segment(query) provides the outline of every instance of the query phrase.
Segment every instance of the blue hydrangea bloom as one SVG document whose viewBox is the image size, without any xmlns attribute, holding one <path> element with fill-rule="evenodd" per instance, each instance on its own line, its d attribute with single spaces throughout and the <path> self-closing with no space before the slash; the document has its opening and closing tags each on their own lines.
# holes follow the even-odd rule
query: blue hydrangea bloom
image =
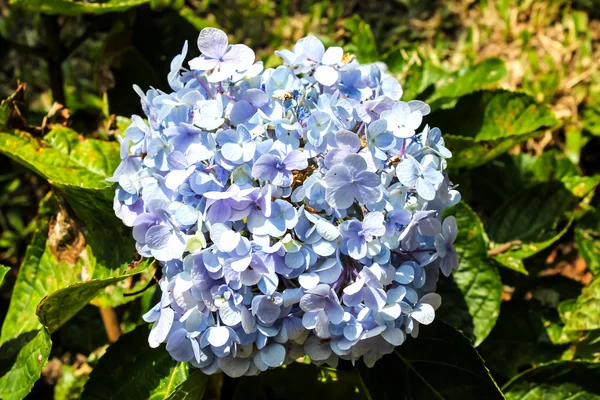
<svg viewBox="0 0 600 400">
<path fill-rule="evenodd" d="M 113 209 L 125 225 L 132 227 L 137 250 L 143 257 L 153 257 L 162 265 L 161 300 L 142 317 L 153 325 L 147 341 L 152 348 L 163 344 L 172 357 L 210 374 L 221 371 L 232 377 L 255 374 L 290 363 L 306 354 L 314 364 L 335 366 L 339 360 L 364 361 L 368 367 L 400 345 L 411 345 L 408 336 L 417 337 L 421 325 L 430 325 L 442 300 L 434 291 L 439 272 L 447 276 L 458 267 L 456 221 L 452 216 L 442 220 L 443 211 L 461 199 L 444 170 L 451 155 L 438 128 L 420 125 L 431 108 L 421 101 L 401 101 L 402 87 L 381 63 L 362 65 L 337 47 L 326 48 L 314 35 L 301 39 L 292 49 L 275 52 L 285 64 L 273 69 L 255 61 L 254 51 L 242 44 L 230 44 L 226 33 L 209 27 L 201 32 L 196 45 L 202 54 L 186 63 L 187 42 L 171 62 L 168 82 L 172 92 L 136 89 L 145 118 L 135 115 L 121 138 L 121 164 L 108 181 L 117 183 Z"/>
</svg>

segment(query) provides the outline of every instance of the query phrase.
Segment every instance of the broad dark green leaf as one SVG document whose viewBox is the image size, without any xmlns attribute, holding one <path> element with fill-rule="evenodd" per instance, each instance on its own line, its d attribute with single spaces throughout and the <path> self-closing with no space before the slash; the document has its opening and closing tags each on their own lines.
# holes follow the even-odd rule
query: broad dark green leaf
<svg viewBox="0 0 600 400">
<path fill-rule="evenodd" d="M 538 136 L 540 130 L 554 126 L 557 122 L 556 118 L 550 109 L 544 105 L 540 105 L 531 97 L 526 94 L 502 90 L 478 91 L 462 97 L 452 109 L 434 111 L 428 118 L 428 123 L 441 129 L 447 142 L 447 146 L 453 153 L 451 168 L 457 168 L 478 166 L 502 154 L 515 145 L 531 137 Z"/>
<path fill-rule="evenodd" d="M 128 400 L 151 399 L 155 400 L 168 398 L 178 386 L 184 382 L 188 375 L 187 365 L 174 361 L 164 347 L 153 349 L 148 346 L 149 325 L 142 325 L 132 331 L 121 336 L 117 342 L 110 346 L 90 375 L 89 379 L 85 385 L 82 396 L 82 400 L 101 399 L 117 399 Z"/>
<path fill-rule="evenodd" d="M 42 371 L 47 362 L 52 345 L 49 335 L 39 322 L 35 314 L 35 308 L 40 299 L 51 289 L 69 277 L 69 269 L 66 263 L 61 265 L 59 269 L 54 269 L 54 264 L 50 262 L 46 253 L 46 239 L 50 216 L 54 212 L 55 200 L 51 198 L 41 203 L 37 226 L 31 243 L 28 247 L 15 284 L 10 304 L 2 328 L 0 339 L 0 398 L 6 400 L 21 399 L 28 393 L 39 378 Z"/>
<path fill-rule="evenodd" d="M 575 233 L 576 243 L 580 254 L 586 262 L 588 268 L 592 273 L 597 274 L 600 272 L 600 215 L 597 210 L 595 210 L 586 214 L 575 226 Z"/>
<path fill-rule="evenodd" d="M 551 343 L 546 332 L 545 321 L 539 311 L 532 305 L 532 301 L 513 300 L 502 303 L 499 318 L 493 330 L 477 349 L 485 360 L 488 367 L 495 373 L 507 379 L 526 368 L 556 359 L 561 357 L 567 346 L 557 346 Z"/>
<path fill-rule="evenodd" d="M 494 252 L 499 252 L 493 257 L 505 266 L 518 270 L 523 268 L 522 260 L 544 249 L 560 238 L 566 231 L 573 220 L 564 214 L 576 206 L 578 199 L 560 182 L 555 181 L 535 185 L 516 194 L 505 201 L 503 205 L 498 208 L 489 221 L 487 230 L 490 240 L 494 242 L 495 246 Z"/>
<path fill-rule="evenodd" d="M 456 217 L 459 233 L 455 244 L 460 262 L 458 270 L 454 272 L 450 278 L 439 277 L 438 292 L 442 297 L 442 305 L 438 312 L 439 317 L 449 324 L 458 328 L 469 337 L 474 337 L 474 342 L 477 347 L 491 331 L 496 322 L 499 314 L 502 291 L 502 285 L 497 268 L 487 255 L 488 246 L 482 224 L 475 212 L 462 201 L 449 212 Z"/>
<path fill-rule="evenodd" d="M 482 359 L 467 338 L 454 328 L 436 320 L 432 325 L 422 326 L 417 339 L 409 339 L 392 353 L 378 361 L 373 368 L 367 368 L 360 364 L 360 372 L 371 399 L 395 399 L 399 398 L 422 399 L 483 399 L 503 399 L 502 394 L 491 376 Z"/>
<path fill-rule="evenodd" d="M 79 220 L 79 228 L 83 232 L 86 254 L 81 253 L 85 270 L 81 280 L 113 278 L 121 276 L 135 256 L 135 248 L 131 233 L 114 214 L 112 204 L 114 193 L 113 184 L 105 180 L 112 175 L 120 162 L 118 143 L 84 138 L 68 128 L 54 128 L 42 141 L 24 132 L 0 133 L 0 151 L 47 179 L 63 196 Z M 122 297 L 115 300 L 106 299 L 107 305 L 114 305 L 124 301 Z M 76 260 L 80 254 L 74 254 L 72 258 Z M 117 297 L 121 294 L 117 288 Z"/>
<path fill-rule="evenodd" d="M 578 331 L 591 330 L 600 329 L 600 277 L 596 276 L 583 290 L 577 301 L 573 304 L 569 314 L 565 316 L 566 320 L 565 330 Z"/>
<path fill-rule="evenodd" d="M 104 346 L 109 340 L 106 330 L 102 320 L 100 310 L 96 307 L 91 305 L 87 305 L 61 327 L 55 334 L 55 338 L 60 342 L 62 351 L 74 354 L 91 354 L 96 350 Z M 119 320 L 123 329 L 123 322 L 126 312 Z"/>
<path fill-rule="evenodd" d="M 535 241 L 524 243 L 516 243 L 503 252 L 494 256 L 493 258 L 502 265 L 516 271 L 522 272 L 527 271 L 523 262 L 524 259 L 533 255 L 550 246 L 564 235 L 568 231 L 573 219 L 569 219 L 555 235 L 551 236 L 544 240 Z"/>
<path fill-rule="evenodd" d="M 53 292 L 42 299 L 37 308 L 37 314 L 42 324 L 47 328 L 50 333 L 54 332 L 61 326 L 78 312 L 98 294 L 103 289 L 111 285 L 113 285 L 146 269 L 150 261 L 146 259 L 130 270 L 124 271 L 122 275 L 118 277 L 103 279 L 98 279 L 82 282 L 77 282 Z"/>
<path fill-rule="evenodd" d="M 435 92 L 426 100 L 435 106 L 435 102 L 447 98 L 455 99 L 463 96 L 486 88 L 503 79 L 508 75 L 504 61 L 498 58 L 489 58 L 477 64 L 468 67 L 462 68 L 437 81 L 435 85 Z"/>
<path fill-rule="evenodd" d="M 3 341 L 0 347 L 0 398 L 4 400 L 21 400 L 30 392 L 34 384 L 40 377 L 42 371 L 48 360 L 52 344 L 49 334 L 41 326 L 37 329 L 29 330 L 9 339 Z"/>
<path fill-rule="evenodd" d="M 510 155 L 520 166 L 520 174 L 523 181 L 531 184 L 541 182 L 546 182 L 552 180 L 557 180 L 564 181 L 571 177 L 579 176 L 578 167 L 564 155 L 556 150 L 550 150 L 545 152 L 541 156 L 534 157 L 523 153 L 518 155 Z"/>
<path fill-rule="evenodd" d="M 360 63 L 365 64 L 375 62 L 380 59 L 375 38 L 374 37 L 369 24 L 362 19 L 359 15 L 355 14 L 352 18 L 345 20 L 343 24 L 348 31 L 350 36 L 350 42 L 345 47 L 346 51 L 355 55 Z"/>
<path fill-rule="evenodd" d="M 557 121 L 555 116 L 547 106 L 538 104 L 531 96 L 523 93 L 500 90 L 492 90 L 488 91 L 481 91 L 461 97 L 455 107 L 450 110 L 441 110 L 431 114 L 430 123 L 441 128 L 443 132 L 458 136 L 472 139 L 476 142 L 495 140 L 516 136 L 520 136 L 555 125 Z"/>
<path fill-rule="evenodd" d="M 142 262 L 132 269 L 117 270 L 115 278 L 93 279 L 98 275 L 102 276 L 105 272 L 98 268 L 99 264 L 90 246 L 86 244 L 84 235 L 79 229 L 77 222 L 69 217 L 67 213 L 62 207 L 58 207 L 55 197 L 51 196 L 40 204 L 40 216 L 37 229 L 26 253 L 24 262 L 19 272 L 0 338 L 0 344 L 32 330 L 40 330 L 42 326 L 36 315 L 36 309 L 40 317 L 51 333 L 55 331 L 93 298 L 104 288 L 139 272 L 147 267 L 149 261 Z M 110 290 L 122 295 L 125 291 L 121 286 L 111 286 Z M 140 285 L 145 286 L 147 281 L 142 280 L 130 290 L 138 290 Z"/>
<path fill-rule="evenodd" d="M 4 343 L 26 332 L 39 331 L 42 327 L 35 313 L 35 309 L 44 296 L 62 286 L 77 280 L 77 276 L 81 271 L 81 265 L 74 265 L 66 260 L 58 261 L 47 242 L 50 219 L 56 208 L 55 198 L 50 196 L 40 204 L 40 210 L 37 222 L 37 227 L 31 242 L 28 247 L 14 287 L 10 304 L 2 328 L 0 343 Z"/>
<path fill-rule="evenodd" d="M 194 370 L 183 383 L 176 387 L 173 392 L 169 395 L 168 400 L 198 400 L 202 399 L 206 390 L 208 379 L 207 375 L 206 375 L 199 370 Z"/>
<path fill-rule="evenodd" d="M 491 215 L 507 200 L 528 187 L 553 180 L 563 181 L 579 174 L 577 167 L 564 154 L 557 151 L 548 151 L 537 157 L 527 155 L 523 153 L 516 155 L 505 154 L 481 166 L 465 172 L 457 177 L 461 187 L 465 186 L 461 180 L 469 179 L 470 186 L 468 191 L 460 190 L 463 195 L 467 194 L 476 202 L 478 211 L 486 215 Z"/>
<path fill-rule="evenodd" d="M 110 0 L 102 2 L 88 2 L 72 0 L 10 0 L 10 4 L 22 7 L 34 12 L 40 12 L 48 14 L 63 14 L 68 15 L 91 14 L 100 14 L 112 12 L 121 12 L 133 7 L 149 2 L 149 0 Z"/>
<path fill-rule="evenodd" d="M 1 265 L 0 266 L 0 285 L 1 285 L 6 274 L 10 269 L 11 268 Z"/>
<path fill-rule="evenodd" d="M 453 155 L 452 161 L 449 165 L 449 170 L 455 170 L 463 168 L 472 168 L 480 166 L 500 156 L 515 146 L 528 140 L 539 136 L 541 132 L 535 131 L 519 136 L 511 136 L 494 140 L 479 142 L 472 138 L 449 133 L 444 133 L 444 139 L 447 147 L 451 150 Z M 430 122 L 431 126 L 439 126 L 445 124 L 436 116 L 437 112 L 433 112 L 434 118 Z M 447 132 L 459 132 L 459 131 L 446 125 L 451 130 Z M 463 118 L 472 118 L 467 115 L 463 115 Z M 442 126 L 442 133 L 447 131 Z"/>
<path fill-rule="evenodd" d="M 360 382 L 360 378 L 355 372 L 351 372 L 321 367 L 311 364 L 293 363 L 284 367 L 269 370 L 254 377 L 243 377 L 237 381 L 233 398 L 235 400 L 302 400 L 306 399 L 357 400 L 363 400 L 368 399 Z"/>
<path fill-rule="evenodd" d="M 569 400 L 573 399 L 582 400 L 595 400 L 600 399 L 600 364 L 587 362 L 571 361 L 558 361 L 539 366 L 524 372 L 515 377 L 503 388 L 507 400 L 531 400 L 540 399 Z"/>
</svg>

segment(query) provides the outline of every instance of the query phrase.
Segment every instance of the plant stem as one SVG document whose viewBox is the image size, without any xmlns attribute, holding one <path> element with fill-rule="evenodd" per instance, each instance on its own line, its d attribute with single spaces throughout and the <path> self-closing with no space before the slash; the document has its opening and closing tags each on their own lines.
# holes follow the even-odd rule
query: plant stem
<svg viewBox="0 0 600 400">
<path fill-rule="evenodd" d="M 114 308 L 110 307 L 100 307 L 100 311 L 101 315 L 106 331 L 108 338 L 110 343 L 115 343 L 121 334 L 118 318 Z"/>
<path fill-rule="evenodd" d="M 57 17 L 50 15 L 42 15 L 46 31 L 47 38 L 48 56 L 46 60 L 48 64 L 48 73 L 50 82 L 50 86 L 54 101 L 66 106 L 66 100 L 64 88 L 64 80 L 62 72 L 61 63 L 63 58 L 63 54 L 60 42 L 60 29 Z"/>
</svg>

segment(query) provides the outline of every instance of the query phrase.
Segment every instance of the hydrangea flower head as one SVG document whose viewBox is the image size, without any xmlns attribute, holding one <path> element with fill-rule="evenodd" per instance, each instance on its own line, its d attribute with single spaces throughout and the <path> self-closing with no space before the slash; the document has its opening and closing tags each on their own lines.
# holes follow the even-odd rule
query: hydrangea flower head
<svg viewBox="0 0 600 400">
<path fill-rule="evenodd" d="M 143 318 L 153 325 L 148 341 L 151 347 L 164 346 L 175 360 L 189 363 L 208 374 L 222 371 L 231 376 L 251 375 L 292 362 L 304 354 L 314 363 L 336 366 L 339 360 L 363 361 L 369 366 L 399 345 L 411 346 L 407 336 L 417 337 L 420 325 L 431 324 L 442 299 L 433 292 L 440 271 L 446 276 L 459 266 L 453 243 L 458 235 L 454 217 L 442 218 L 443 210 L 461 200 L 444 170 L 450 156 L 439 129 L 421 125 L 430 108 L 420 101 L 403 102 L 401 84 L 377 64 L 361 65 L 339 47 L 327 48 L 313 35 L 300 40 L 293 49 L 277 52 L 284 65 L 266 70 L 248 46 L 230 43 L 225 32 L 208 27 L 201 32 L 197 42 L 201 55 L 185 64 L 188 43 L 172 61 L 168 81 L 173 93 L 150 89 L 146 94 L 136 87 L 146 119 L 134 115 L 121 141 L 121 163 L 111 180 L 118 183 L 114 201 L 115 213 L 132 229 L 139 254 L 155 258 L 162 264 L 161 299 Z"/>
</svg>

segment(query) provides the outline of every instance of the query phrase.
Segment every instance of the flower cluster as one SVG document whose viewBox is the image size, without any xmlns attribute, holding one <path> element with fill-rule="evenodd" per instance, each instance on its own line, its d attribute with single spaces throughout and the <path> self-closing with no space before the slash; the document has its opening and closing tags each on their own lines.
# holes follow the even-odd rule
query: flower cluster
<svg viewBox="0 0 600 400">
<path fill-rule="evenodd" d="M 229 44 L 225 32 L 206 27 L 197 39 L 201 55 L 189 61 L 189 68 L 183 68 L 188 43 L 172 62 L 168 80 L 173 93 L 152 89 L 145 93 L 136 87 L 147 121 L 135 115 L 121 142 L 121 163 L 111 180 L 119 183 L 114 201 L 115 212 L 133 232 L 140 255 L 157 259 L 162 264 L 161 299 L 143 318 L 154 323 L 148 341 L 153 348 L 163 344 L 174 359 L 189 363 L 209 374 L 221 370 L 231 376 L 252 375 L 308 355 L 312 363 L 335 366 L 339 359 L 354 361 L 362 357 L 368 366 L 403 343 L 408 335 L 417 336 L 420 324 L 431 324 L 442 299 L 434 293 L 439 271 L 448 276 L 459 264 L 453 244 L 458 231 L 454 217 L 442 218 L 443 210 L 461 199 L 444 172 L 450 154 L 438 129 L 421 125 L 431 108 L 421 101 L 403 102 L 401 85 L 379 64 L 361 65 L 339 47 L 326 48 L 314 35 L 302 39 L 290 50 L 277 52 L 284 65 L 266 70 L 246 45 Z"/>
</svg>

